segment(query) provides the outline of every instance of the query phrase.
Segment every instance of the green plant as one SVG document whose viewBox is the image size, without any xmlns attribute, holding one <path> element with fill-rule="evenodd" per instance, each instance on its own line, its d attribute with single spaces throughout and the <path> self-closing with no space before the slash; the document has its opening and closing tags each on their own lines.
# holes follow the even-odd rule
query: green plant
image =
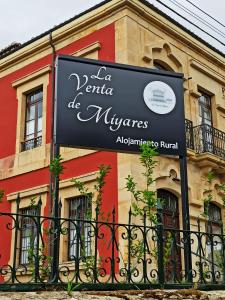
<svg viewBox="0 0 225 300">
<path fill-rule="evenodd" d="M 111 169 L 111 166 L 109 165 L 103 165 L 103 164 L 98 167 L 99 171 L 99 173 L 96 179 L 96 184 L 94 185 L 94 189 L 95 189 L 97 193 L 96 204 L 99 207 L 103 206 L 102 205 L 102 203 L 103 189 L 106 183 L 105 179 Z"/>
<path fill-rule="evenodd" d="M 148 142 L 140 147 L 140 151 L 141 149 L 139 160 L 144 169 L 143 174 L 143 181 L 147 187 L 140 191 L 137 184 L 132 175 L 128 175 L 126 179 L 126 189 L 133 195 L 133 199 L 131 205 L 131 211 L 132 215 L 137 216 L 144 220 L 145 218 L 152 223 L 156 225 L 157 223 L 157 217 L 156 213 L 157 205 L 157 200 L 156 191 L 152 187 L 154 182 L 153 173 L 155 168 L 157 164 L 156 158 L 158 155 L 157 149 L 153 147 L 151 142 Z M 146 246 L 143 239 L 139 233 L 138 229 L 133 228 L 132 233 L 136 240 L 131 239 L 128 251 L 130 251 L 131 256 L 132 260 L 132 267 L 131 271 L 135 272 L 137 266 L 143 258 L 145 251 L 148 252 L 145 248 Z M 152 257 L 156 258 L 157 254 L 157 248 L 153 248 L 150 253 Z"/>
<path fill-rule="evenodd" d="M 157 201 L 156 192 L 151 189 L 151 187 L 154 181 L 153 175 L 154 169 L 157 163 L 155 158 L 158 154 L 157 150 L 152 145 L 150 141 L 145 144 L 141 145 L 140 150 L 141 148 L 140 161 L 144 168 L 144 172 L 142 173 L 143 179 L 146 183 L 146 187 L 143 191 L 138 190 L 137 185 L 132 175 L 128 175 L 126 179 L 126 189 L 132 193 L 134 199 L 131 204 L 132 210 L 133 215 L 143 217 L 145 212 L 148 219 L 155 224 L 157 223 L 157 219 L 155 211 L 157 206 Z"/>
<path fill-rule="evenodd" d="M 37 209 L 36 202 L 36 196 L 32 196 L 34 197 L 31 197 L 30 202 L 30 208 L 33 209 Z"/>
<path fill-rule="evenodd" d="M 215 178 L 215 173 L 211 171 L 209 173 L 208 171 L 207 178 L 207 182 L 208 188 L 204 189 L 204 193 L 205 197 L 203 199 L 204 207 L 204 211 L 202 215 L 207 218 L 208 218 L 208 215 L 209 205 L 211 202 L 213 198 L 211 184 L 212 186 L 212 183 Z"/>
<path fill-rule="evenodd" d="M 208 186 L 205 190 L 204 188 L 204 193 L 205 197 L 203 199 L 204 207 L 204 211 L 202 215 L 207 218 L 209 217 L 209 211 L 208 213 L 209 208 L 209 204 L 211 203 L 213 199 L 213 196 L 212 191 L 213 193 L 212 184 L 213 182 L 216 177 L 216 175 L 213 171 L 209 171 L 206 178 L 207 180 L 207 186 Z M 223 206 L 225 206 L 225 184 L 221 184 L 217 185 L 217 190 L 221 192 L 221 193 L 220 197 L 223 203 Z"/>
<path fill-rule="evenodd" d="M 103 164 L 98 167 L 98 175 L 96 179 L 96 183 L 94 186 L 94 190 L 95 190 L 97 194 L 96 199 L 93 198 L 94 197 L 94 193 L 89 190 L 86 186 L 85 183 L 77 179 L 73 179 L 71 180 L 74 184 L 75 188 L 78 189 L 79 193 L 83 196 L 91 198 L 91 205 L 90 209 L 85 212 L 85 218 L 87 219 L 91 219 L 92 215 L 92 205 L 94 204 L 98 210 L 99 218 L 101 220 L 105 219 L 104 214 L 104 212 L 101 212 L 103 194 L 103 190 L 106 183 L 105 179 L 109 172 L 110 172 L 111 166 L 109 165 L 103 165 Z M 88 275 L 89 273 L 89 278 L 90 282 L 92 282 L 94 278 L 94 274 L 92 272 L 93 268 L 94 270 L 95 263 L 95 259 L 96 259 L 92 254 L 88 255 L 85 253 L 85 249 L 81 247 L 81 255 L 84 259 L 82 260 L 84 265 L 84 267 L 87 272 Z M 83 234 L 81 237 L 81 242 L 84 243 L 85 237 Z M 101 265 L 102 260 L 101 256 L 98 260 L 98 265 Z M 110 214 L 111 213 L 107 213 L 106 218 L 109 218 Z M 94 271 L 98 274 L 99 270 L 98 266 L 97 268 L 98 269 Z M 69 287 L 70 289 L 70 284 Z"/>
<path fill-rule="evenodd" d="M 49 277 L 51 271 L 52 257 L 47 255 L 47 249 L 45 244 L 42 244 L 38 249 L 34 243 L 34 241 L 31 236 L 30 239 L 31 244 L 29 249 L 28 250 L 28 264 L 29 268 L 32 273 L 33 276 L 35 276 L 35 268 L 38 266 L 36 265 L 38 262 L 39 275 L 42 281 Z"/>
<path fill-rule="evenodd" d="M 59 177 L 61 173 L 62 174 L 64 170 L 64 166 L 62 165 L 63 157 L 62 159 L 61 155 L 56 156 L 51 162 L 50 165 L 50 171 L 52 175 L 53 173 L 53 176 L 58 177 Z"/>
<path fill-rule="evenodd" d="M 171 254 L 171 248 L 173 240 L 172 234 L 171 232 L 167 232 L 165 241 L 164 246 L 163 258 L 164 262 L 164 266 L 169 263 Z"/>
<path fill-rule="evenodd" d="M 225 206 L 225 184 L 220 184 L 219 186 L 218 184 L 218 189 L 221 193 L 222 191 L 221 199 L 223 202 L 223 206 Z"/>
<path fill-rule="evenodd" d="M 109 172 L 111 168 L 111 166 L 109 165 L 103 165 L 103 164 L 98 167 L 98 175 L 96 179 L 96 184 L 94 185 L 94 189 L 97 193 L 96 200 L 93 199 L 93 192 L 88 191 L 90 190 L 85 186 L 85 183 L 77 179 L 72 179 L 71 182 L 73 182 L 75 187 L 75 189 L 76 187 L 82 196 L 91 197 L 92 201 L 92 204 L 94 204 L 98 207 L 99 211 L 101 210 L 103 193 L 103 189 L 106 183 L 105 179 Z"/>
<path fill-rule="evenodd" d="M 82 283 L 76 284 L 72 282 L 72 281 L 68 279 L 67 286 L 66 290 L 69 296 L 72 297 L 72 292 L 76 290 L 81 284 Z"/>
</svg>

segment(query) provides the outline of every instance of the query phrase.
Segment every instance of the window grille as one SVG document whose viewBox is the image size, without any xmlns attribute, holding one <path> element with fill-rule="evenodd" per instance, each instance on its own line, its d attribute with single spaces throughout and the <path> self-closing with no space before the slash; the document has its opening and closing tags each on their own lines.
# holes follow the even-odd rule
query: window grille
<svg viewBox="0 0 225 300">
<path fill-rule="evenodd" d="M 69 220 L 70 218 L 69 225 L 69 251 L 68 255 L 70 260 L 75 257 L 86 256 L 91 256 L 91 237 L 92 235 L 90 222 L 84 222 L 91 219 L 91 197 L 83 196 L 79 196 L 73 198 L 69 200 Z"/>
<path fill-rule="evenodd" d="M 222 233 L 222 225 L 221 210 L 218 206 L 212 203 L 209 203 L 208 210 L 208 216 L 207 227 L 206 229 L 207 233 L 220 234 Z"/>
<path fill-rule="evenodd" d="M 34 208 L 25 208 L 20 210 L 21 215 L 20 220 L 21 235 L 20 244 L 20 256 L 19 254 L 20 260 L 20 264 L 29 264 L 32 260 L 33 259 L 32 254 L 35 255 L 35 253 L 37 245 L 37 225 L 34 218 L 37 214 L 37 209 L 36 207 Z"/>
</svg>

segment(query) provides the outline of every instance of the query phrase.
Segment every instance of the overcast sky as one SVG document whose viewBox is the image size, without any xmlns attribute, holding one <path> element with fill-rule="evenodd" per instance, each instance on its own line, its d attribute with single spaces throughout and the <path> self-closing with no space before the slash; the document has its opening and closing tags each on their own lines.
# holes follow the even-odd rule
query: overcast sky
<svg viewBox="0 0 225 300">
<path fill-rule="evenodd" d="M 0 49 L 5 47 L 14 42 L 18 42 L 23 43 L 41 33 L 91 7 L 96 4 L 102 2 L 99 0 L 28 0 L 0 0 L 1 7 L 0 12 Z M 220 43 L 225 43 L 225 27 L 217 23 L 195 8 L 186 0 L 161 0 L 162 2 L 202 28 L 213 36 L 217 38 L 217 41 L 210 37 L 205 33 L 200 32 L 200 30 L 191 25 L 186 21 L 182 19 L 156 0 L 147 0 L 151 3 L 158 7 L 162 10 L 197 34 L 217 48 L 225 53 L 225 46 Z M 223 23 L 225 23 L 225 0 L 190 0 L 193 3 L 206 12 Z M 196 20 L 196 15 L 208 23 L 203 24 L 201 20 Z"/>
</svg>

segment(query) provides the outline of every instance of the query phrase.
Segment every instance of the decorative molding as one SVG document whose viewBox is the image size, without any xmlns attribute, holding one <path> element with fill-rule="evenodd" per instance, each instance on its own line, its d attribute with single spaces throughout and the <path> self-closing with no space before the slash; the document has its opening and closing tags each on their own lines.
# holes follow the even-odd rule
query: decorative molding
<svg viewBox="0 0 225 300">
<path fill-rule="evenodd" d="M 222 94 L 224 100 L 225 98 L 225 86 L 223 84 L 222 89 Z"/>
<path fill-rule="evenodd" d="M 95 181 L 97 177 L 97 172 L 93 172 L 91 173 L 85 174 L 77 177 L 75 178 L 82 182 L 86 182 Z M 74 183 L 72 181 L 73 178 L 71 178 L 64 180 L 60 181 L 59 186 L 60 189 L 63 189 L 69 187 L 74 186 Z"/>
<path fill-rule="evenodd" d="M 12 82 L 12 87 L 16 88 L 22 85 L 39 77 L 51 72 L 51 67 L 52 66 L 48 65 L 44 67 L 40 69 L 39 69 L 36 71 L 31 73 L 16 80 Z"/>
<path fill-rule="evenodd" d="M 217 104 L 216 107 L 216 109 L 223 113 L 225 113 L 225 107 L 224 107 L 219 104 Z"/>
<path fill-rule="evenodd" d="M 41 194 L 49 192 L 49 185 L 47 184 L 39 186 L 29 189 L 23 190 L 8 194 L 7 196 L 7 200 L 9 201 L 13 201 L 17 199 L 19 192 L 20 198 L 30 197 L 36 195 L 36 196 Z"/>
<path fill-rule="evenodd" d="M 224 85 L 225 79 L 225 77 L 224 77 L 207 66 L 202 64 L 201 63 L 196 61 L 193 59 L 191 59 L 190 62 L 190 66 L 191 66 L 196 69 L 200 71 L 211 78 Z"/>
<path fill-rule="evenodd" d="M 154 51 L 158 52 L 162 52 L 164 49 L 166 52 L 166 54 L 169 59 L 176 65 L 178 69 L 180 69 L 182 68 L 182 64 L 179 62 L 182 61 L 178 56 L 173 54 L 172 47 L 169 43 L 164 41 L 165 40 L 161 40 L 156 43 L 148 45 L 145 46 L 142 55 L 142 60 L 146 62 L 146 63 L 150 63 L 154 58 Z"/>
<path fill-rule="evenodd" d="M 201 93 L 199 93 L 197 83 L 195 82 L 191 79 L 189 81 L 189 85 L 190 89 L 189 91 L 190 95 L 196 98 L 199 98 L 201 95 Z"/>
<path fill-rule="evenodd" d="M 83 48 L 78 50 L 78 51 L 71 53 L 72 56 L 85 56 L 96 51 L 100 50 L 101 48 L 101 43 L 97 41 L 98 42 L 95 42 Z"/>
</svg>

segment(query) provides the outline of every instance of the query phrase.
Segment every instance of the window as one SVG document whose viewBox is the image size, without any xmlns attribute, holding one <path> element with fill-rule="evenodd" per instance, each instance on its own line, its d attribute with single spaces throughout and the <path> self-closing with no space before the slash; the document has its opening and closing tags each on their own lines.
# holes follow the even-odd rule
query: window
<svg viewBox="0 0 225 300">
<path fill-rule="evenodd" d="M 199 133 L 201 151 L 204 152 L 213 152 L 213 137 L 212 118 L 211 101 L 211 97 L 207 94 L 203 92 L 201 92 L 201 96 L 199 98 L 199 114 L 200 132 Z"/>
<path fill-rule="evenodd" d="M 221 272 L 221 269 L 223 269 L 224 252 L 223 249 L 223 232 L 222 228 L 221 209 L 216 205 L 212 203 L 209 203 L 208 210 L 208 220 L 206 223 L 206 250 L 205 248 L 206 253 L 206 257 L 210 263 L 208 265 L 209 271 L 213 270 L 214 274 L 216 274 L 216 272 Z"/>
<path fill-rule="evenodd" d="M 22 144 L 22 151 L 30 150 L 39 146 L 41 146 L 42 142 L 42 115 L 43 95 L 43 91 L 44 90 L 40 89 L 26 95 L 26 105 L 25 126 L 24 141 Z"/>
<path fill-rule="evenodd" d="M 31 251 L 35 251 L 35 250 L 37 246 L 36 244 L 37 240 L 37 226 L 35 222 L 34 217 L 31 216 L 37 216 L 37 209 L 36 207 L 34 208 L 29 208 L 21 209 L 20 213 L 25 216 L 21 216 L 20 221 L 21 226 L 20 245 L 20 249 L 19 258 L 20 264 L 27 264 L 31 262 Z"/>
<path fill-rule="evenodd" d="M 162 62 L 160 62 L 156 60 L 155 59 L 153 65 L 155 69 L 159 70 L 172 71 L 173 71 L 168 65 Z"/>
<path fill-rule="evenodd" d="M 221 213 L 221 209 L 216 205 L 212 203 L 210 203 L 208 207 L 208 216 L 207 229 L 207 233 L 220 234 L 222 233 L 222 224 Z"/>
<path fill-rule="evenodd" d="M 174 194 L 169 191 L 162 189 L 158 189 L 157 192 L 157 196 L 162 202 L 163 214 L 163 218 L 164 226 L 171 228 L 174 228 L 179 229 L 179 216 L 178 199 Z"/>
<path fill-rule="evenodd" d="M 201 96 L 199 98 L 199 111 L 200 125 L 205 124 L 211 126 L 212 126 L 212 119 L 211 102 L 211 98 L 208 94 L 201 92 Z"/>
<path fill-rule="evenodd" d="M 176 195 L 167 190 L 163 189 L 157 189 L 157 197 L 162 203 L 162 208 L 164 231 L 164 244 L 166 248 L 166 241 L 169 241 L 169 252 L 168 259 L 164 265 L 165 269 L 165 276 L 167 281 L 171 280 L 173 276 L 180 280 L 182 267 L 181 264 L 181 240 L 179 230 L 179 214 L 178 199 Z"/>
<path fill-rule="evenodd" d="M 69 234 L 68 257 L 71 261 L 74 257 L 87 256 L 91 256 L 91 226 L 90 222 L 86 222 L 83 220 L 87 220 L 91 219 L 91 197 L 82 196 L 78 196 L 73 198 L 69 200 L 69 218 L 74 221 L 69 221 Z"/>
</svg>

